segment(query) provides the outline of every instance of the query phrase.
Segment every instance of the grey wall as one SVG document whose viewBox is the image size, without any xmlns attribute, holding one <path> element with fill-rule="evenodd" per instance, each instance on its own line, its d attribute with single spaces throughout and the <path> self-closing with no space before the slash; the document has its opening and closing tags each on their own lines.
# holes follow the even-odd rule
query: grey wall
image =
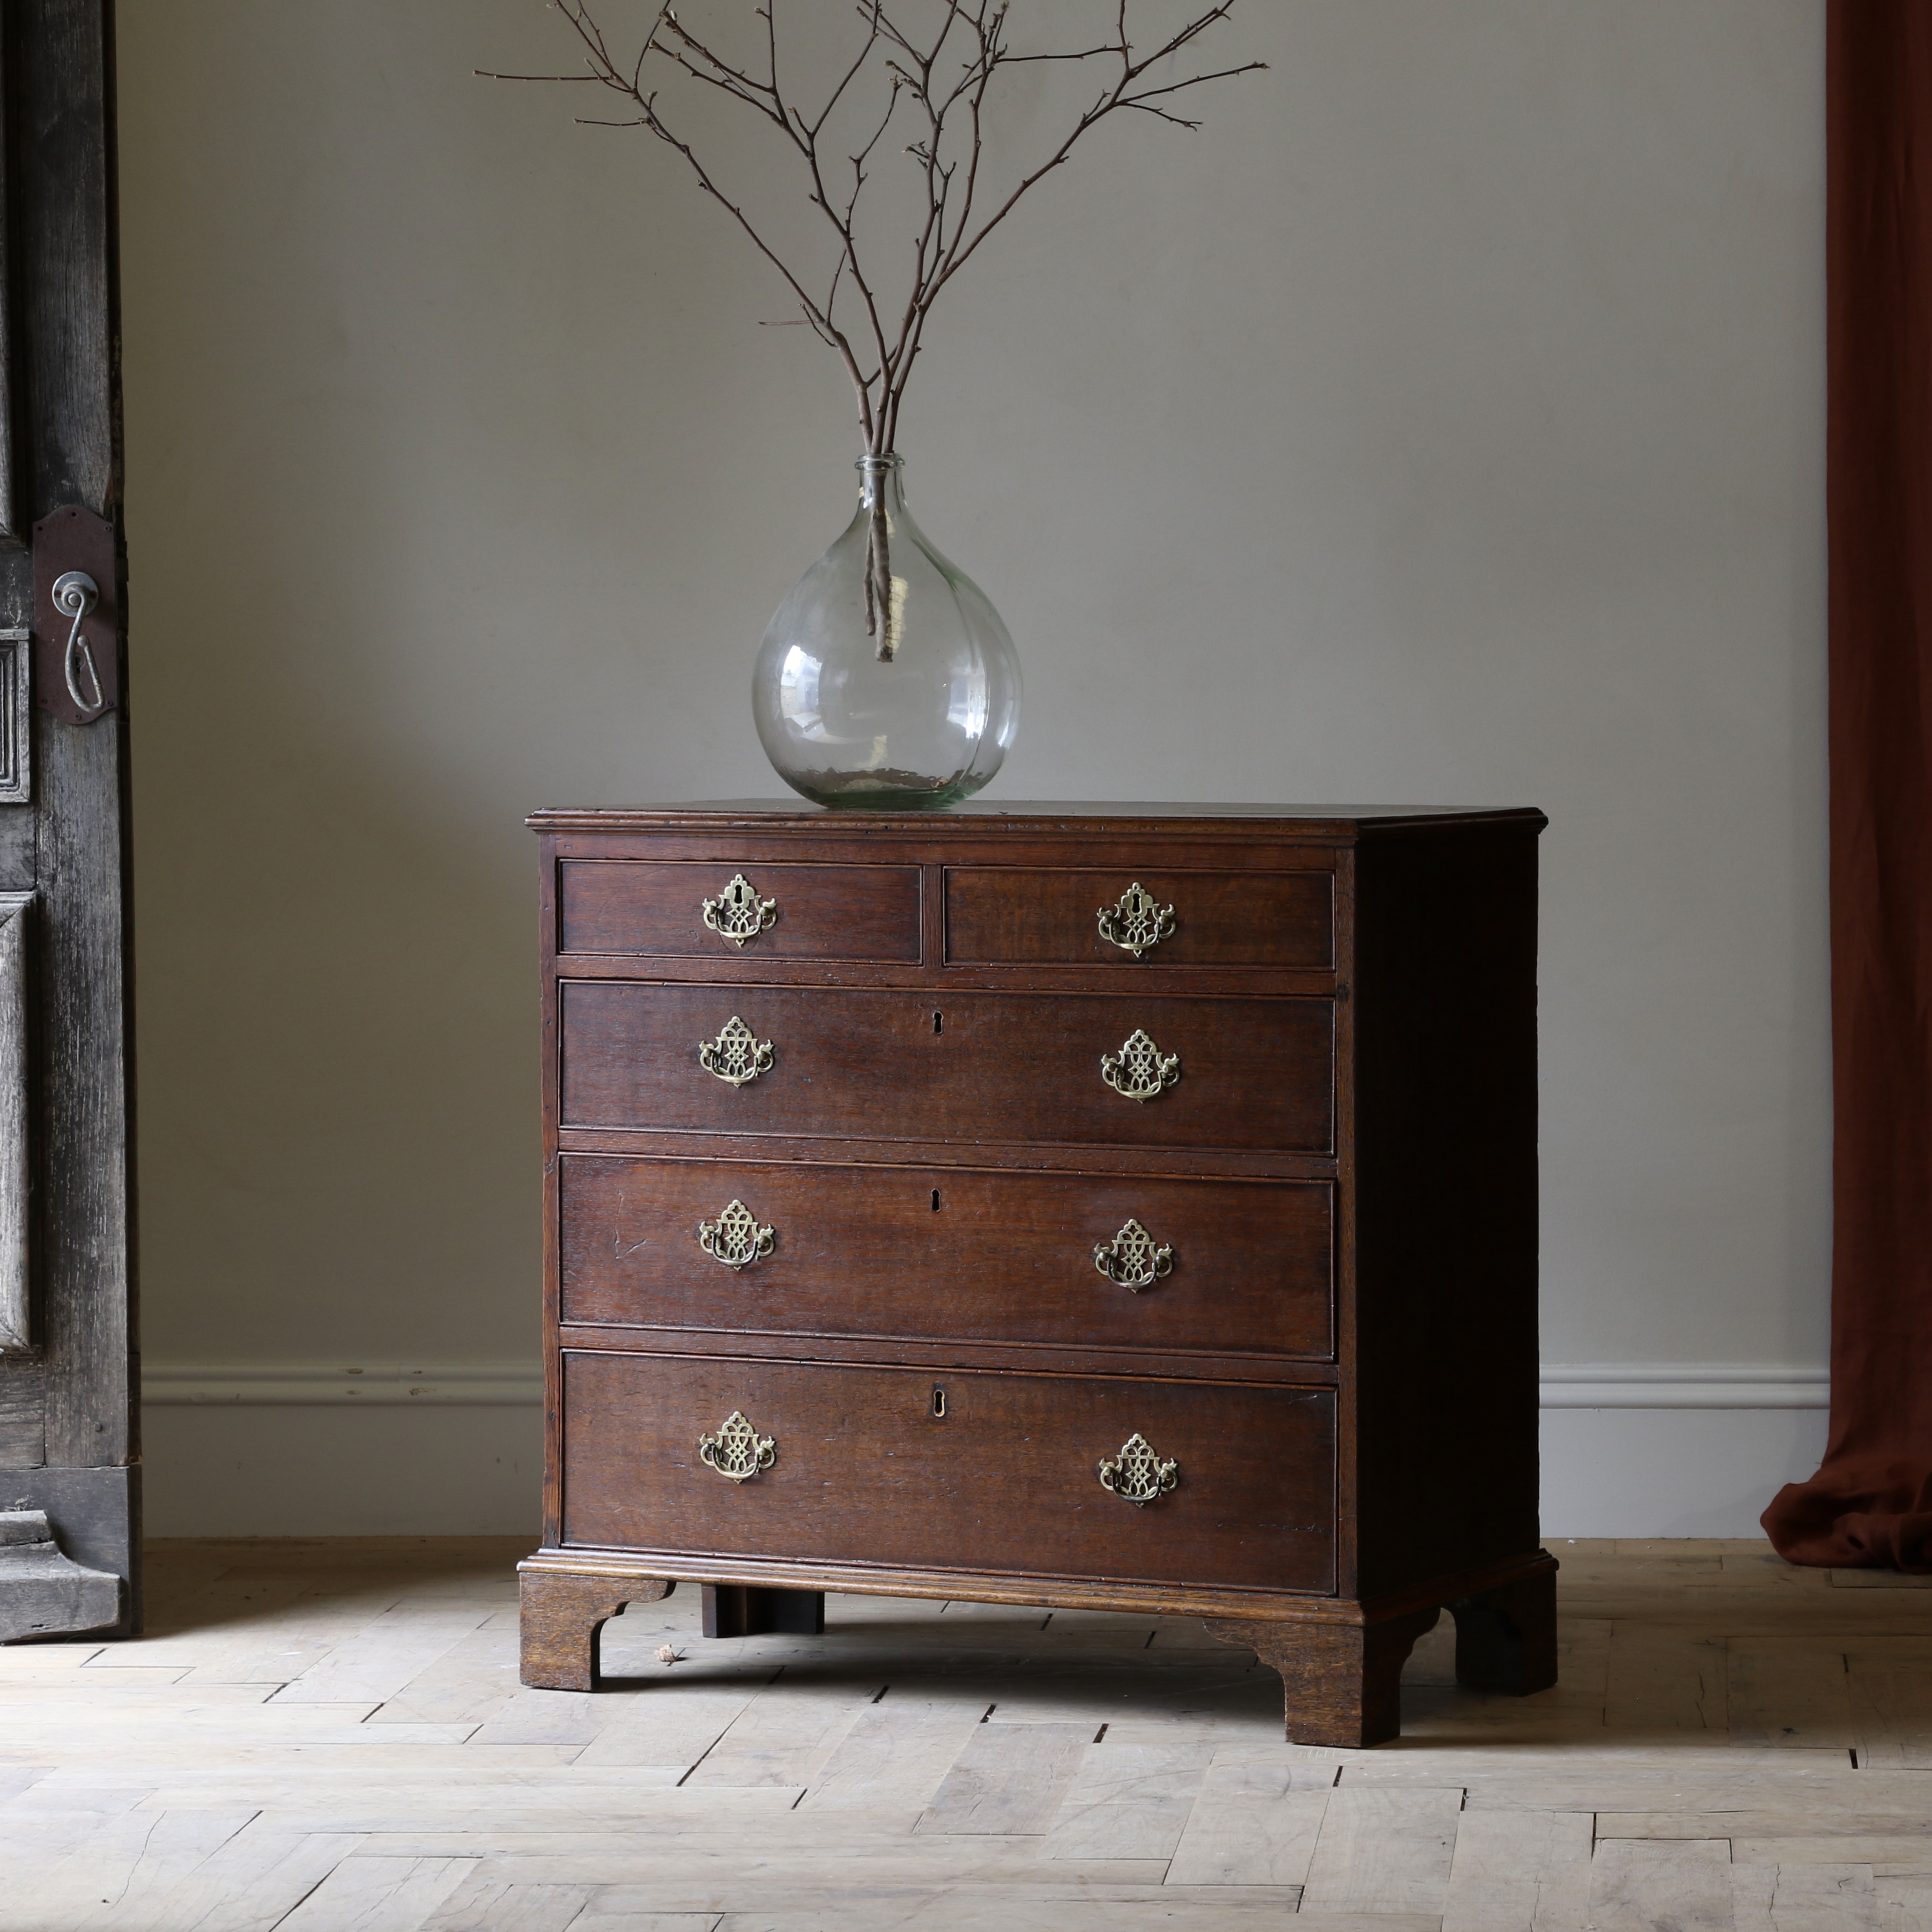
<svg viewBox="0 0 1932 1932">
<path fill-rule="evenodd" d="M 1251 0 L 1223 44 L 1272 65 L 1204 99 L 1205 129 L 1104 128 L 961 280 L 940 313 L 901 438 L 915 510 L 1006 615 L 1029 680 L 1022 737 L 994 796 L 1531 802 L 1544 807 L 1545 1358 L 1706 1385 L 1815 1376 L 1824 1353 L 1828 1129 L 1822 903 L 1822 11 L 1806 0 Z M 586 93 L 477 81 L 470 69 L 568 62 L 568 30 L 534 0 L 334 0 L 326 8 L 174 0 L 122 10 L 120 86 L 136 785 L 144 1324 L 158 1393 L 230 1404 L 151 1414 L 152 1480 L 164 1528 L 519 1527 L 528 1519 L 533 1411 L 491 1403 L 374 1419 L 331 1374 L 533 1362 L 538 1252 L 532 806 L 772 792 L 746 700 L 750 660 L 770 610 L 848 514 L 854 438 L 840 372 L 788 313 L 776 283 L 647 136 L 574 128 Z M 1811 1418 L 1780 1419 L 1717 1496 L 1696 1493 L 1697 1457 L 1622 1490 L 1592 1437 L 1592 1516 L 1553 1467 L 1552 1527 L 1655 1531 L 1729 1521 L 1810 1450 Z M 1710 1414 L 1735 1450 L 1760 1411 Z"/>
</svg>

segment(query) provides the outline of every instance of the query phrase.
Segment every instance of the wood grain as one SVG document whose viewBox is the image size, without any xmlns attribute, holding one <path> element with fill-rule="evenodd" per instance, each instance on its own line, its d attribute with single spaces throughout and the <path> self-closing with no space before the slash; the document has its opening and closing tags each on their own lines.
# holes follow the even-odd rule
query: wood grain
<svg viewBox="0 0 1932 1932">
<path fill-rule="evenodd" d="M 700 1132 L 994 1143 L 1014 1140 L 1322 1151 L 1332 1144 L 1334 1009 L 1328 1001 L 933 994 L 739 987 L 722 990 L 618 982 L 567 982 L 562 988 L 561 1120 L 569 1126 L 648 1127 Z M 1148 1032 L 1162 1054 L 1180 1056 L 1180 1077 L 1156 1099 L 1136 1102 L 1107 1086 L 1100 1065 L 1138 1030 Z M 776 1049 L 773 1070 L 743 1088 L 731 1089 L 699 1066 L 696 1049 L 735 1016 Z"/>
<path fill-rule="evenodd" d="M 1284 874 L 1176 872 L 1153 866 L 1108 871 L 954 867 L 945 872 L 946 956 L 949 963 L 1086 964 L 1114 969 L 1130 983 L 1134 969 L 1157 958 L 1161 965 L 1322 969 L 1333 964 L 1334 878 L 1330 870 Z M 1097 911 L 1118 901 L 1136 882 L 1175 913 L 1173 932 L 1137 959 L 1100 934 Z"/>
<path fill-rule="evenodd" d="M 1850 1750 L 1857 1734 L 1851 1709 L 1846 1659 L 1841 1646 L 1826 1640 L 1789 1644 L 1748 1636 L 1735 1640 L 1727 1646 L 1729 1730 L 1735 1742 L 1772 1748 Z"/>
<path fill-rule="evenodd" d="M 916 1826 L 920 1833 L 983 1836 L 1045 1834 L 1078 1772 L 1081 1755 L 1091 1736 L 1081 1725 L 1031 1723 L 1024 1726 L 978 1725 Z"/>
<path fill-rule="evenodd" d="M 1177 1885 L 1298 1886 L 1305 1883 L 1328 1800 L 1328 1790 L 1296 1789 L 1292 1767 L 1269 1762 L 1216 1762 L 1203 1776 L 1169 1868 L 1169 1881 Z"/>
<path fill-rule="evenodd" d="M 1327 1391 L 766 1363 L 572 1352 L 564 1358 L 566 1538 L 572 1546 L 796 1558 L 862 1546 L 875 1562 L 925 1568 L 1167 1580 L 1209 1574 L 1235 1587 L 1322 1592 L 1332 1578 L 1332 1398 Z M 1137 1432 L 1180 1467 L 1178 1487 L 1142 1509 L 1102 1488 L 1096 1468 Z M 775 1465 L 745 1483 L 729 1483 L 699 1460 L 700 1438 L 718 1430 L 735 1411 L 778 1444 Z M 944 1418 L 932 1414 L 936 1381 L 949 1397 Z"/>
<path fill-rule="evenodd" d="M 1536 1546 L 1534 848 L 1541 815 L 1028 807 L 914 818 L 728 805 L 544 814 L 547 1340 L 550 1417 L 543 1570 L 573 1574 L 578 1554 L 730 1591 L 972 1588 L 1001 1602 L 1198 1612 L 1280 1670 L 1291 1738 L 1354 1746 L 1395 1735 L 1403 1656 L 1443 1605 L 1458 1606 L 1457 1675 L 1468 1686 L 1517 1697 L 1550 1684 L 1558 1663 L 1550 1561 Z M 843 938 L 800 924 L 784 947 L 692 950 L 692 878 L 723 866 L 788 906 L 853 905 Z M 1089 1478 L 1135 1430 L 1183 1466 L 1182 1486 L 1130 1522 Z M 1100 938 L 1095 911 L 1136 881 L 1178 908 L 1176 932 L 1137 962 Z M 693 1451 L 735 1409 L 780 1444 L 776 1466 L 736 1487 L 698 1466 Z M 1131 1216 L 1174 1251 L 1172 1272 L 1136 1295 L 1103 1281 L 1091 1257 Z M 1143 1104 L 1111 1090 L 1100 1067 L 1137 1029 L 1180 1061 L 1180 1079 Z M 728 1273 L 699 1248 L 695 1230 L 736 1199 L 772 1234 L 768 1252 Z M 735 1088 L 706 1072 L 698 1052 L 734 1017 L 772 1047 L 770 1066 Z M 1109 1814 L 1065 1843 L 1108 1842 L 1124 1828 Z M 894 890 L 911 938 L 886 942 Z M 1588 1667 L 1611 1668 L 1606 1628 Z"/>
<path fill-rule="evenodd" d="M 1726 1932 L 1734 1924 L 1730 1870 L 1731 1846 L 1724 1838 L 1666 1844 L 1612 1841 L 1600 1845 L 1593 1859 L 1587 1910 L 1598 1932 L 1654 1932 L 1660 1923 Z"/>
<path fill-rule="evenodd" d="M 1435 1624 L 1438 1612 L 1432 1609 L 1367 1622 L 1289 1623 L 1208 1618 L 1206 1627 L 1216 1638 L 1250 1648 L 1283 1680 L 1286 1738 L 1295 1743 L 1356 1749 L 1396 1737 L 1401 1729 L 1400 1681 L 1402 1666 L 1417 1640 Z"/>
<path fill-rule="evenodd" d="M 1494 1810 L 1458 1817 L 1449 1888 L 1444 1900 L 1442 1932 L 1556 1932 L 1586 1924 L 1593 1842 L 1592 1816 L 1586 1811 Z"/>
<path fill-rule="evenodd" d="M 1303 1910 L 1308 1913 L 1442 1913 L 1448 1900 L 1462 1796 L 1460 1788 L 1382 1789 L 1342 1786 L 1330 1795 L 1303 1896 Z"/>
<path fill-rule="evenodd" d="M 561 1320 L 728 1333 L 969 1340 L 1129 1351 L 1168 1360 L 1188 1352 L 1321 1359 L 1333 1352 L 1333 1189 L 1330 1186 L 898 1168 L 654 1161 L 565 1155 L 560 1165 Z M 736 1198 L 777 1233 L 771 1256 L 736 1275 L 702 1251 L 694 1230 Z M 1117 1286 L 1098 1272 L 1093 1255 L 1132 1218 L 1174 1252 L 1170 1274 L 1143 1292 Z"/>
<path fill-rule="evenodd" d="M 44 1369 L 37 1359 L 0 1357 L 0 1471 L 39 1468 L 45 1462 Z"/>
<path fill-rule="evenodd" d="M 591 1576 L 567 1576 L 527 1570 L 521 1576 L 521 1681 L 534 1688 L 586 1692 L 596 1688 L 600 1676 L 598 1636 L 604 1623 L 632 1602 L 658 1600 L 675 1587 L 670 1582 L 642 1580 L 619 1581 Z"/>
<path fill-rule="evenodd" d="M 34 982 L 36 1334 L 44 1351 L 45 1472 L 0 1471 L 0 1487 L 28 1494 L 52 1517 L 64 1546 L 92 1568 L 112 1570 L 126 1581 L 124 1628 L 138 1630 L 141 1613 L 131 1194 L 130 985 L 124 910 L 128 888 L 125 706 L 86 727 L 42 716 L 34 758 L 34 876 L 12 881 L 37 891 Z M 51 0 L 9 15 L 14 303 L 5 388 L 22 402 L 26 465 L 13 508 L 20 523 L 34 524 L 69 506 L 105 519 L 111 530 L 100 578 L 104 610 L 118 614 L 125 563 L 118 525 L 120 470 L 112 134 L 111 14 L 104 0 Z M 0 561 L 8 627 L 32 623 L 32 558 L 12 549 Z M 126 688 L 124 640 L 96 628 L 103 680 Z"/>
<path fill-rule="evenodd" d="M 916 962 L 921 958 L 921 874 L 914 866 L 773 864 L 727 858 L 714 863 L 606 860 L 566 862 L 558 868 L 559 950 L 569 953 L 763 959 Z M 740 948 L 704 925 L 700 908 L 742 873 L 763 898 L 778 902 L 776 922 Z"/>
<path fill-rule="evenodd" d="M 0 892 L 0 1355 L 27 1349 L 31 1340 L 29 1311 L 33 1126 L 30 1104 L 32 1060 L 28 950 L 32 895 Z M 0 1448 L 0 1465 L 9 1460 Z"/>
<path fill-rule="evenodd" d="M 1689 1559 L 1652 1548 L 1564 1544 L 1564 1640 L 1603 1630 L 1660 1680 L 1652 1711 L 1715 1702 L 1713 1730 L 1664 1729 L 1586 1674 L 1556 1699 L 1501 1700 L 1454 1684 L 1450 1633 L 1399 1748 L 1361 1752 L 1284 1744 L 1271 1698 L 1232 1693 L 1264 1676 L 1234 1652 L 1168 1652 L 1146 1641 L 1172 1620 L 845 1595 L 830 1600 L 824 1636 L 704 1641 L 696 1591 L 633 1609 L 606 1628 L 607 1688 L 596 1697 L 530 1690 L 483 1718 L 516 1665 L 512 1538 L 157 1544 L 150 1552 L 150 1634 L 130 1641 L 0 1647 L 0 1850 L 12 1876 L 0 1924 L 43 1928 L 331 1928 L 532 1922 L 579 1906 L 572 1927 L 900 1932 L 908 1924 L 1048 1932 L 1262 1932 L 1294 1923 L 1363 1932 L 1578 1932 L 1587 1926 L 1773 1932 L 1909 1932 L 1932 1910 L 1932 1810 L 1923 1771 L 1855 1768 L 1845 1750 L 1738 1743 L 1700 1657 L 1749 1653 L 1748 1709 L 1767 1738 L 1810 1706 L 1814 1638 L 1834 1632 L 1863 1673 L 1903 1683 L 1925 1668 L 1926 1635 L 1899 1596 L 1852 1592 L 1713 1546 Z M 470 1630 L 398 1684 L 412 1621 Z M 1864 1712 L 1875 1754 L 1892 1738 L 1876 1697 Z M 381 1708 L 326 1701 L 350 1690 L 392 1691 Z"/>
</svg>

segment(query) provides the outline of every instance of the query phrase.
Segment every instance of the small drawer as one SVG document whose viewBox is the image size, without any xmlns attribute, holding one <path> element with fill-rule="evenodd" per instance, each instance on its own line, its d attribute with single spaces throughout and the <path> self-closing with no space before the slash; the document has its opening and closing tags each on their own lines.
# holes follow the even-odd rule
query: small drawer
<svg viewBox="0 0 1932 1932">
<path fill-rule="evenodd" d="M 969 1143 L 1032 1142 L 1324 1153 L 1333 1145 L 1334 1006 L 1328 999 L 962 993 L 566 980 L 562 986 L 562 1119 L 564 1126 Z"/>
<path fill-rule="evenodd" d="M 1268 873 L 1143 871 L 1058 871 L 957 867 L 945 872 L 946 958 L 950 964 L 1132 964 L 1136 960 L 1166 965 L 1328 970 L 1334 965 L 1334 876 L 1328 870 Z"/>
<path fill-rule="evenodd" d="M 865 961 L 916 964 L 921 959 L 921 883 L 917 867 L 571 860 L 558 866 L 558 947 L 563 954 Z"/>
<path fill-rule="evenodd" d="M 1256 1182 L 784 1163 L 710 1163 L 568 1154 L 561 1160 L 560 1205 L 562 1321 L 764 1334 L 1043 1345 L 1149 1352 L 1166 1360 L 1188 1351 L 1307 1360 L 1332 1356 L 1333 1186 L 1324 1182 Z"/>
<path fill-rule="evenodd" d="M 563 1536 L 566 1544 L 693 1555 L 835 1560 L 859 1550 L 875 1565 L 1185 1584 L 1210 1577 L 1220 1587 L 1330 1593 L 1334 1588 L 1335 1423 L 1332 1391 L 1223 1384 L 568 1352 L 562 1355 Z M 1112 1465 L 1112 1493 L 1099 1476 L 1102 1462 Z"/>
</svg>

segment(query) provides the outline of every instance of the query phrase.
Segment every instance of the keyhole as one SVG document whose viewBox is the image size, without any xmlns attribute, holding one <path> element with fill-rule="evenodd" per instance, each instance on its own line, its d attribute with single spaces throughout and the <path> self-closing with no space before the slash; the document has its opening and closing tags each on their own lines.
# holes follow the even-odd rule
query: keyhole
<svg viewBox="0 0 1932 1932">
<path fill-rule="evenodd" d="M 941 1387 L 936 1386 L 932 1389 L 932 1413 L 934 1418 L 944 1418 L 946 1414 L 946 1397 L 945 1390 Z"/>
<path fill-rule="evenodd" d="M 933 1015 L 933 1031 L 937 1035 L 943 1033 L 943 1012 L 935 1010 Z"/>
<path fill-rule="evenodd" d="M 932 1191 L 931 1201 L 932 1210 L 935 1212 L 940 1211 L 941 1208 L 941 1198 L 940 1191 L 936 1188 Z"/>
</svg>

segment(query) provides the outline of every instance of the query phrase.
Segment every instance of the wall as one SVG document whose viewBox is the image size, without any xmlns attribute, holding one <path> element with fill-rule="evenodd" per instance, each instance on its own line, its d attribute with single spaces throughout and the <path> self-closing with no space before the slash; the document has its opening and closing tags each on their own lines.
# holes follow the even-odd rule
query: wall
<svg viewBox="0 0 1932 1932">
<path fill-rule="evenodd" d="M 1222 44 L 1271 66 L 1204 98 L 1203 130 L 1111 126 L 1047 184 L 948 295 L 902 433 L 915 508 L 1007 615 L 1028 668 L 1023 734 L 995 796 L 1534 802 L 1547 810 L 1543 992 L 1550 1533 L 1740 1533 L 1822 1438 L 1828 1148 L 1822 850 L 1822 5 L 1807 0 L 1254 0 Z M 569 62 L 568 29 L 534 0 L 336 0 L 326 8 L 175 0 L 122 10 L 120 87 L 140 997 L 141 1179 L 151 1490 L 158 1532 L 521 1528 L 533 1521 L 538 1222 L 532 806 L 772 792 L 746 702 L 750 659 L 770 610 L 848 514 L 854 441 L 843 381 L 770 276 L 647 136 L 573 127 L 588 93 L 472 79 Z M 1012 124 L 1036 141 L 1051 110 L 1030 94 Z"/>
</svg>

